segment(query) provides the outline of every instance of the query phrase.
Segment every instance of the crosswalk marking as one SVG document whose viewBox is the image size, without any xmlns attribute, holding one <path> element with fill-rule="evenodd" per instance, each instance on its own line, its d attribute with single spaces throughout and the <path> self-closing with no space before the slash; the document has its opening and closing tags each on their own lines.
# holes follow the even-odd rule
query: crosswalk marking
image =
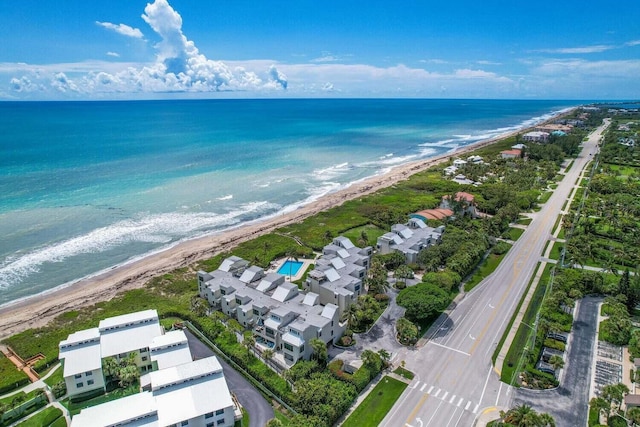
<svg viewBox="0 0 640 427">
<path fill-rule="evenodd" d="M 465 398 L 450 393 L 440 388 L 436 388 L 434 385 L 429 386 L 428 384 L 417 381 L 413 388 L 416 389 L 420 386 L 420 391 L 428 395 L 431 395 L 444 401 L 457 406 L 457 407 L 461 407 L 464 402 L 465 402 Z M 472 400 L 467 400 L 464 407 L 464 411 L 469 411 L 473 404 Z M 480 408 L 478 403 L 473 409 L 472 413 L 476 414 Z M 431 393 L 435 391 L 435 395 Z M 408 427 L 413 427 L 411 426 L 407 424 Z"/>
</svg>

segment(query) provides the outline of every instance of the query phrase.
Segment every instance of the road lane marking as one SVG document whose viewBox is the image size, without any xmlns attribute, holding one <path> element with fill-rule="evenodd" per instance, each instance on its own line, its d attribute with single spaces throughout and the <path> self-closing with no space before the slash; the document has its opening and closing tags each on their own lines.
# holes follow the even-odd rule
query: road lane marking
<svg viewBox="0 0 640 427">
<path fill-rule="evenodd" d="M 427 394 L 431 394 L 431 393 L 435 386 L 431 386 L 427 392 Z"/>
<path fill-rule="evenodd" d="M 455 352 L 468 356 L 470 356 L 470 354 L 465 352 L 461 350 L 446 346 L 433 341 L 429 341 L 429 343 Z"/>
<path fill-rule="evenodd" d="M 438 405 L 436 409 L 431 417 L 426 424 L 427 426 L 431 426 L 432 425 L 431 422 L 435 416 L 436 414 L 443 402 L 441 401 Z"/>
<path fill-rule="evenodd" d="M 423 392 L 427 385 L 426 382 L 420 389 L 421 392 Z"/>
<path fill-rule="evenodd" d="M 449 402 L 451 405 L 454 401 L 456 397 L 456 395 L 452 395 L 451 400 L 450 398 Z"/>
<path fill-rule="evenodd" d="M 476 414 L 479 408 L 479 404 L 476 404 L 475 409 L 474 407 L 473 413 Z"/>
<path fill-rule="evenodd" d="M 472 402 L 470 401 L 468 401 L 464 409 L 466 411 L 468 410 Z"/>
<path fill-rule="evenodd" d="M 442 398 L 442 400 L 446 399 L 447 395 L 448 397 L 449 392 L 445 392 L 445 393 Z"/>
<path fill-rule="evenodd" d="M 442 390 L 440 389 L 439 388 L 435 395 L 436 399 L 437 398 Z"/>
<path fill-rule="evenodd" d="M 461 397 L 457 405 L 459 407 L 460 407 L 464 400 L 465 399 Z"/>
<path fill-rule="evenodd" d="M 405 423 L 406 424 L 408 425 L 410 421 L 413 421 L 416 415 L 421 408 L 422 407 L 429 396 L 428 394 L 423 394 L 423 395 L 418 404 L 417 404 Z"/>
</svg>

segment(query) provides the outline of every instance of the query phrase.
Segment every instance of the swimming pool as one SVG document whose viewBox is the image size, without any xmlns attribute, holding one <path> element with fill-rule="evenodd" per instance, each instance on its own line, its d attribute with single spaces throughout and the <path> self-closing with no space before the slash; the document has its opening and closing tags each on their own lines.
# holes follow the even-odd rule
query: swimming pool
<svg viewBox="0 0 640 427">
<path fill-rule="evenodd" d="M 288 260 L 280 266 L 280 267 L 277 272 L 279 274 L 290 276 L 295 276 L 303 265 L 303 262 Z"/>
</svg>

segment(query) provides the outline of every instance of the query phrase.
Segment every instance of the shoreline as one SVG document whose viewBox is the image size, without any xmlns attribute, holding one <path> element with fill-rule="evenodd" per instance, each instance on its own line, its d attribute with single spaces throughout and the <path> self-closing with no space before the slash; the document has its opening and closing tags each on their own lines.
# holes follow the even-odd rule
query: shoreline
<svg viewBox="0 0 640 427">
<path fill-rule="evenodd" d="M 121 292 L 142 287 L 153 277 L 167 273 L 176 269 L 189 266 L 198 261 L 209 258 L 221 252 L 228 251 L 239 244 L 287 225 L 299 222 L 322 211 L 338 206 L 347 201 L 370 194 L 404 180 L 435 165 L 445 162 L 450 158 L 467 154 L 477 149 L 491 145 L 532 128 L 528 126 L 486 140 L 482 140 L 435 157 L 415 161 L 396 166 L 386 173 L 364 179 L 336 192 L 327 194 L 312 202 L 288 213 L 260 220 L 224 231 L 182 242 L 168 248 L 96 274 L 23 299 L 8 303 L 0 308 L 0 340 L 25 330 L 44 326 L 59 315 L 67 311 L 91 305 L 101 301 L 109 300 Z M 574 108 L 554 113 L 551 117 L 534 125 L 545 123 L 572 112 Z"/>
</svg>

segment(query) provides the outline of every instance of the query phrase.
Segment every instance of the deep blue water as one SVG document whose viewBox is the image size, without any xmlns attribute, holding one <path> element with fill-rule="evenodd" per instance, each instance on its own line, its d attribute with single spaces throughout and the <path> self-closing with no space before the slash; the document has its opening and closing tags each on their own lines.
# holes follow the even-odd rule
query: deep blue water
<svg viewBox="0 0 640 427">
<path fill-rule="evenodd" d="M 185 240 L 295 208 L 352 183 L 405 162 L 430 157 L 537 122 L 552 113 L 578 104 L 568 101 L 433 100 L 228 100 L 97 102 L 0 102 L 0 304 L 53 288 Z"/>
</svg>

